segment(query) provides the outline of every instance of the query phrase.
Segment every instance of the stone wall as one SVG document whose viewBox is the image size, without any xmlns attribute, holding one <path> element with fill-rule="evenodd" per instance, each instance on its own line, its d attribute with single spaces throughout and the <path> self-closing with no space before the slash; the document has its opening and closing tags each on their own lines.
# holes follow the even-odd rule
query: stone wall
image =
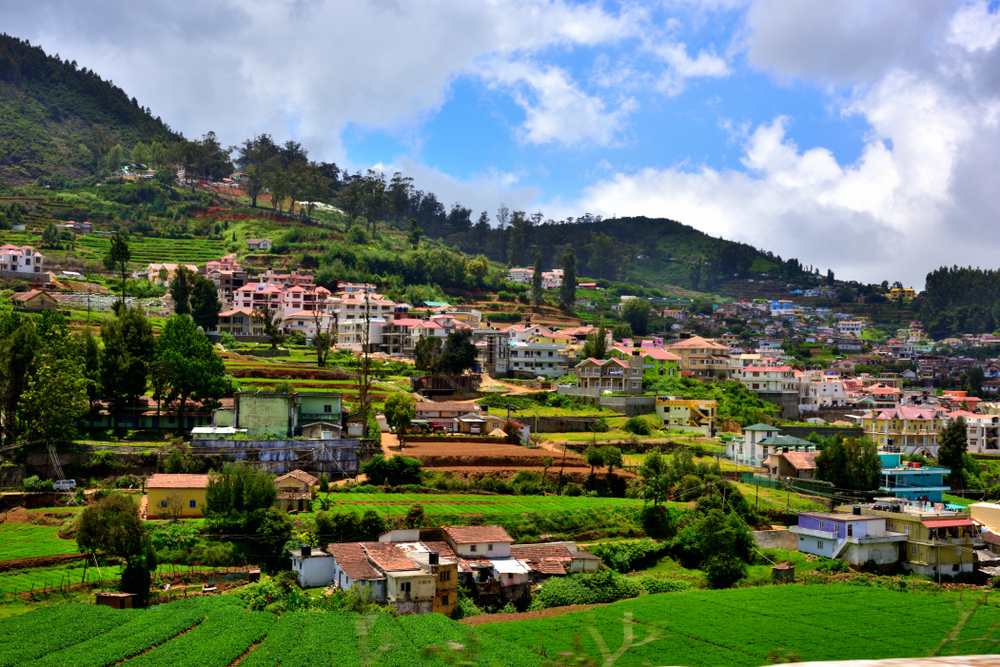
<svg viewBox="0 0 1000 667">
<path fill-rule="evenodd" d="M 782 549 L 792 551 L 798 551 L 798 543 L 796 534 L 786 530 L 767 530 L 765 531 L 754 531 L 754 539 L 758 548 L 765 549 Z"/>
<path fill-rule="evenodd" d="M 814 432 L 821 437 L 826 437 L 840 434 L 847 438 L 863 438 L 864 432 L 861 427 L 839 427 L 819 425 L 804 424 L 800 426 L 781 426 L 781 434 L 803 439 L 807 439 L 810 434 Z"/>
<path fill-rule="evenodd" d="M 22 466 L 10 466 L 8 467 L 0 467 L 0 488 L 21 488 L 25 470 Z"/>
<path fill-rule="evenodd" d="M 619 414 L 629 417 L 640 415 L 653 414 L 655 411 L 656 396 L 601 396 L 599 400 L 601 406 L 606 407 Z"/>
<path fill-rule="evenodd" d="M 8 281 L 21 280 L 31 283 L 48 283 L 50 280 L 50 276 L 46 273 L 35 273 L 6 271 L 0 271 L 0 280 Z"/>
<path fill-rule="evenodd" d="M 280 439 L 276 440 L 192 440 L 191 452 L 196 454 L 221 456 L 224 460 L 249 462 L 276 474 L 282 474 L 297 469 L 317 474 L 323 472 L 331 476 L 352 476 L 360 472 L 361 466 L 380 450 L 376 441 L 355 439 L 311 440 Z"/>
<path fill-rule="evenodd" d="M 799 398 L 797 392 L 766 392 L 758 391 L 758 396 L 763 399 L 776 405 L 781 409 L 779 416 L 783 419 L 797 419 L 799 416 Z"/>
<path fill-rule="evenodd" d="M 513 417 L 521 423 L 530 426 L 531 432 L 536 433 L 590 432 L 590 424 L 601 418 L 598 417 L 575 417 L 526 415 Z"/>
</svg>

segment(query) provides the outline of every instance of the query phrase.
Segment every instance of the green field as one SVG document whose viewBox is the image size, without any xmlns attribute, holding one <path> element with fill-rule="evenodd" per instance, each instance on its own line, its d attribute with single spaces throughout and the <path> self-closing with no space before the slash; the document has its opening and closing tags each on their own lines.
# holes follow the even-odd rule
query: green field
<svg viewBox="0 0 1000 667">
<path fill-rule="evenodd" d="M 478 629 L 552 658 L 573 649 L 576 641 L 583 653 L 605 664 L 608 655 L 625 648 L 615 665 L 621 667 L 648 665 L 763 665 L 773 652 L 795 653 L 801 661 L 876 659 L 993 653 L 999 637 L 993 636 L 1000 623 L 1000 609 L 967 591 L 962 602 L 956 592 L 939 595 L 894 592 L 881 589 L 846 585 L 802 586 L 793 585 L 723 591 L 698 591 L 646 596 L 560 617 L 482 625 Z M 625 641 L 626 634 L 633 636 L 630 644 Z"/>
<path fill-rule="evenodd" d="M 58 537 L 59 526 L 43 526 L 19 523 L 1 523 L 0 528 L 0 561 L 4 561 L 76 553 L 77 547 L 75 540 L 62 539 Z"/>
<path fill-rule="evenodd" d="M 244 611 L 241 601 L 222 595 L 176 602 L 141 610 L 115 610 L 101 606 L 70 604 L 50 607 L 0 621 L 0 667 L 107 667 L 124 660 L 127 666 L 200 667 L 227 667 L 242 656 L 243 667 L 309 667 L 319 665 L 398 667 L 421 665 L 444 667 L 447 663 L 439 657 L 423 655 L 423 648 L 457 642 L 477 645 L 478 658 L 472 663 L 484 667 L 541 667 L 543 659 L 526 649 L 469 628 L 437 614 L 394 618 L 387 614 L 361 615 L 343 612 L 274 614 Z M 474 633 L 481 639 L 469 640 Z M 22 641 L 28 635 L 35 641 Z"/>
<path fill-rule="evenodd" d="M 639 499 L 551 496 L 484 495 L 460 494 L 392 493 L 353 491 L 327 494 L 332 503 L 331 511 L 345 510 L 361 514 L 371 508 L 384 516 L 404 516 L 411 506 L 420 504 L 428 515 L 453 515 L 474 514 L 498 516 L 531 514 L 600 513 L 611 509 L 624 508 L 641 508 L 644 502 Z"/>
</svg>

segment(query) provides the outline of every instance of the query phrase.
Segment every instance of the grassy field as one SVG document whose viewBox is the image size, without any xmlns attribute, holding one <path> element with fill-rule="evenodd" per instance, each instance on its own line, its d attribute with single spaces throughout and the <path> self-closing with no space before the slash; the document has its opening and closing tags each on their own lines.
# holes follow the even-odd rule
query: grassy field
<svg viewBox="0 0 1000 667">
<path fill-rule="evenodd" d="M 58 537 L 59 526 L 45 526 L 20 523 L 1 523 L 0 528 L 0 561 L 12 560 L 77 553 L 77 546 L 75 540 L 63 539 Z"/>
<path fill-rule="evenodd" d="M 828 511 L 828 507 L 817 501 L 801 495 L 767 487 L 741 483 L 734 483 L 735 487 L 739 489 L 749 502 L 756 504 L 763 509 L 767 507 L 782 509 L 788 508 L 800 511 Z"/>
<path fill-rule="evenodd" d="M 423 653 L 426 647 L 445 647 L 450 641 L 472 646 L 471 635 L 477 635 L 476 656 L 470 664 L 485 667 L 540 667 L 545 661 L 530 650 L 450 620 L 438 614 L 397 617 L 381 613 L 367 616 L 344 612 L 312 613 L 285 612 L 280 618 L 272 613 L 244 611 L 242 602 L 227 595 L 174 602 L 140 610 L 115 610 L 101 606 L 73 604 L 55 606 L 0 621 L 0 667 L 28 665 L 35 667 L 107 667 L 123 661 L 130 666 L 201 667 L 227 667 L 242 656 L 239 665 L 249 667 L 306 667 L 316 665 L 369 665 L 373 667 L 433 666 L 442 667 L 447 663 L 439 657 Z M 23 642 L 25 636 L 36 637 L 33 642 Z"/>
<path fill-rule="evenodd" d="M 993 652 L 996 640 L 992 635 L 1000 624 L 1000 607 L 978 603 L 983 599 L 968 593 L 961 602 L 957 593 L 937 595 L 895 592 L 882 589 L 841 585 L 809 586 L 793 585 L 721 591 L 698 591 L 646 596 L 559 617 L 482 625 L 478 629 L 552 658 L 576 650 L 605 665 L 615 652 L 623 653 L 613 664 L 619 667 L 647 665 L 752 666 L 773 662 L 776 653 L 806 661 L 902 658 L 935 655 L 961 655 Z M 920 630 L 913 632 L 894 632 L 890 630 L 910 627 Z"/>
</svg>

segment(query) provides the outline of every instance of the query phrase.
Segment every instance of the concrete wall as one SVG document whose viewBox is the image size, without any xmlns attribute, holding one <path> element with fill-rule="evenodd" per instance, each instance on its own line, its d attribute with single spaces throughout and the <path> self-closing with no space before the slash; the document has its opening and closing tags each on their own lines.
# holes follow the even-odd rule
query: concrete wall
<svg viewBox="0 0 1000 667">
<path fill-rule="evenodd" d="M 781 549 L 793 551 L 798 549 L 797 535 L 787 530 L 770 530 L 766 531 L 754 531 L 754 539 L 757 546 L 762 549 Z"/>
<path fill-rule="evenodd" d="M 331 476 L 355 475 L 378 449 L 376 441 L 353 439 L 326 440 L 198 440 L 191 443 L 191 453 L 209 455 L 221 455 L 225 460 L 251 462 L 273 473 L 282 474 L 298 468 L 317 475 L 322 471 Z"/>
<path fill-rule="evenodd" d="M 49 274 L 43 272 L 37 273 L 6 271 L 0 271 L 0 280 L 23 280 L 30 283 L 48 283 L 50 280 Z"/>
<path fill-rule="evenodd" d="M 864 436 L 864 430 L 860 427 L 838 427 L 804 424 L 800 426 L 784 426 L 780 427 L 781 434 L 795 437 L 803 439 L 807 439 L 810 434 L 814 432 L 821 437 L 826 437 L 840 434 L 847 438 L 860 438 Z"/>
<path fill-rule="evenodd" d="M 21 488 L 25 469 L 18 466 L 0 467 L 0 488 Z"/>
<path fill-rule="evenodd" d="M 270 434 L 287 437 L 290 433 L 292 398 L 289 394 L 279 393 L 253 393 L 243 392 L 237 395 L 237 427 L 247 429 L 247 435 L 252 438 Z"/>
<path fill-rule="evenodd" d="M 884 565 L 895 563 L 900 559 L 900 544 L 906 543 L 889 542 L 891 543 L 848 544 L 840 556 L 850 564 L 862 565 L 870 559 L 874 559 L 877 564 Z"/>
<path fill-rule="evenodd" d="M 589 432 L 591 423 L 597 421 L 599 417 L 540 417 L 533 415 L 515 415 L 511 417 L 523 424 L 530 426 L 532 432 L 558 433 L 567 432 Z"/>
<path fill-rule="evenodd" d="M 655 412 L 656 396 L 602 396 L 599 400 L 601 406 L 609 408 L 615 412 L 629 417 L 640 415 L 651 414 Z"/>
<path fill-rule="evenodd" d="M 783 419 L 797 419 L 799 416 L 799 398 L 797 392 L 770 392 L 758 391 L 757 393 L 760 398 L 772 403 L 781 408 L 780 417 Z"/>
</svg>

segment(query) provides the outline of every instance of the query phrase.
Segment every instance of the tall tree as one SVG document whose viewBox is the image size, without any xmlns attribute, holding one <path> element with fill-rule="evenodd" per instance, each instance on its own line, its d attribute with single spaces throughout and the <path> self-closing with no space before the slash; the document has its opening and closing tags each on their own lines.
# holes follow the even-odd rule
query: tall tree
<svg viewBox="0 0 1000 667">
<path fill-rule="evenodd" d="M 834 442 L 824 448 L 816 460 L 817 468 L 817 476 L 820 480 L 827 481 L 837 488 L 867 491 L 878 489 L 880 482 L 881 463 L 875 444 L 866 438 L 858 439 L 849 439 L 837 438 Z"/>
<path fill-rule="evenodd" d="M 532 281 L 532 302 L 537 307 L 542 303 L 543 299 L 542 257 L 541 252 L 536 251 Z"/>
<path fill-rule="evenodd" d="M 410 218 L 410 228 L 407 236 L 407 240 L 412 246 L 414 250 L 418 249 L 423 231 L 418 225 L 416 218 Z"/>
<path fill-rule="evenodd" d="M 632 298 L 627 301 L 622 308 L 622 318 L 627 321 L 635 335 L 645 335 L 648 330 L 648 325 L 651 308 L 650 302 L 642 298 Z"/>
<path fill-rule="evenodd" d="M 373 235 L 378 221 L 383 219 L 386 206 L 389 201 L 384 173 L 369 169 L 364 180 L 364 203 L 368 225 L 369 235 Z"/>
<path fill-rule="evenodd" d="M 524 211 L 515 211 L 511 219 L 511 226 L 509 234 L 509 247 L 508 251 L 509 261 L 513 266 L 517 266 L 521 263 L 526 244 L 526 231 L 528 224 Z"/>
<path fill-rule="evenodd" d="M 84 375 L 84 366 L 79 363 L 77 346 L 66 331 L 48 340 L 36 361 L 36 373 L 29 379 L 27 388 L 22 397 L 22 407 L 28 423 L 27 433 L 29 441 L 52 445 L 72 442 L 76 434 L 75 422 L 86 414 L 89 407 L 87 390 L 90 382 Z"/>
<path fill-rule="evenodd" d="M 947 425 L 941 430 L 939 437 L 938 463 L 951 469 L 953 477 L 961 476 L 963 469 L 963 460 L 968 448 L 968 424 L 963 417 L 958 417 L 948 421 Z"/>
<path fill-rule="evenodd" d="M 264 334 L 269 337 L 272 349 L 276 349 L 278 344 L 284 341 L 284 336 L 281 331 L 280 324 L 281 320 L 277 311 L 272 311 L 265 307 L 253 309 L 251 316 L 251 320 L 255 323 L 261 324 Z"/>
<path fill-rule="evenodd" d="M 191 310 L 190 298 L 194 279 L 194 274 L 182 264 L 177 267 L 173 280 L 170 282 L 170 293 L 174 303 L 174 312 L 178 314 L 189 314 Z"/>
<path fill-rule="evenodd" d="M 23 317 L 20 313 L 9 311 L 0 316 L 0 393 L 2 393 L 2 426 L 4 445 L 11 445 L 15 443 L 19 432 L 20 402 L 34 369 L 36 356 L 42 344 L 32 320 Z"/>
<path fill-rule="evenodd" d="M 327 306 L 327 293 L 321 292 L 317 297 L 316 307 L 313 312 L 314 336 L 312 342 L 317 354 L 317 366 L 321 368 L 326 366 L 326 360 L 328 352 L 335 344 L 337 337 L 337 314 Z M 324 317 L 327 321 L 324 328 Z"/>
<path fill-rule="evenodd" d="M 576 301 L 576 289 L 577 285 L 576 274 L 576 263 L 575 254 L 572 247 L 568 247 L 563 255 L 561 260 L 563 271 L 563 280 L 560 289 L 560 303 L 567 309 L 572 308 Z"/>
<path fill-rule="evenodd" d="M 503 262 L 508 256 L 507 248 L 508 234 L 507 226 L 510 219 L 510 209 L 502 202 L 496 214 L 497 224 L 497 232 L 496 236 L 498 244 L 497 249 L 497 257 L 498 261 Z"/>
<path fill-rule="evenodd" d="M 364 182 L 360 174 L 356 174 L 348 178 L 348 183 L 341 191 L 337 201 L 339 206 L 347 215 L 347 221 L 346 230 L 350 228 L 363 207 L 364 201 Z"/>
<path fill-rule="evenodd" d="M 79 551 L 94 554 L 101 552 L 121 559 L 125 564 L 120 586 L 122 591 L 136 594 L 138 604 L 145 604 L 148 597 L 151 580 L 150 572 L 156 569 L 156 553 L 152 546 L 144 524 L 140 517 L 138 503 L 129 496 L 122 494 L 113 494 L 85 508 L 77 522 L 76 537 Z"/>
<path fill-rule="evenodd" d="M 100 374 L 101 351 L 96 339 L 88 326 L 78 337 L 79 355 L 82 365 L 83 375 L 87 381 L 88 413 L 92 415 L 94 411 L 95 403 L 101 397 Z"/>
<path fill-rule="evenodd" d="M 410 394 L 395 392 L 388 397 L 384 404 L 384 412 L 387 424 L 395 430 L 401 449 L 404 447 L 406 431 L 410 426 L 415 414 L 415 400 Z"/>
<path fill-rule="evenodd" d="M 462 329 L 448 334 L 434 368 L 435 372 L 454 375 L 459 375 L 464 373 L 475 366 L 477 357 L 477 351 L 473 342 L 471 329 Z"/>
<path fill-rule="evenodd" d="M 190 296 L 191 315 L 195 323 L 206 331 L 215 327 L 218 323 L 221 304 L 218 299 L 218 292 L 214 283 L 203 275 L 195 275 Z"/>
<path fill-rule="evenodd" d="M 167 370 L 166 378 L 170 389 L 170 396 L 179 400 L 179 412 L 183 411 L 187 400 L 192 399 L 200 402 L 221 397 L 225 391 L 224 377 L 225 373 L 224 365 L 214 350 L 210 342 L 189 316 L 175 314 L 168 319 L 156 344 L 156 357 Z M 182 419 L 178 419 L 178 429 L 183 428 Z"/>
<path fill-rule="evenodd" d="M 389 184 L 389 196 L 390 206 L 397 226 L 403 217 L 409 209 L 413 178 L 403 177 L 400 172 L 395 172 Z"/>
<path fill-rule="evenodd" d="M 584 358 L 604 359 L 607 354 L 607 331 L 602 320 L 597 331 L 588 335 L 581 352 L 581 356 Z"/>
<path fill-rule="evenodd" d="M 117 232 L 111 236 L 111 242 L 108 256 L 113 266 L 117 268 L 121 275 L 121 302 L 124 306 L 125 300 L 125 295 L 128 266 L 128 262 L 131 261 L 131 253 L 127 239 L 119 232 Z"/>
<path fill-rule="evenodd" d="M 103 397 L 112 403 L 113 428 L 118 428 L 120 411 L 129 403 L 135 403 L 146 391 L 149 364 L 155 354 L 155 344 L 152 327 L 140 306 L 120 309 L 119 317 L 102 325 L 101 336 L 104 346 L 100 367 L 100 384 Z"/>
</svg>

